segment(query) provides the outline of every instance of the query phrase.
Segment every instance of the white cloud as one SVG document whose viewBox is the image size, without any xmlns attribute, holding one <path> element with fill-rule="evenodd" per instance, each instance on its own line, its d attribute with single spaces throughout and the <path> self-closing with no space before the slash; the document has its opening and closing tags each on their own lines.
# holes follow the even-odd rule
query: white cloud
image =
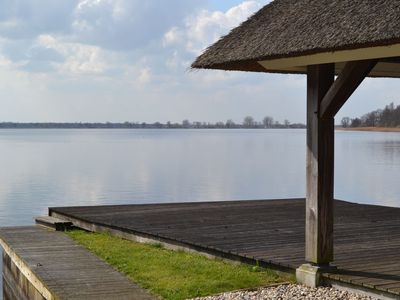
<svg viewBox="0 0 400 300">
<path fill-rule="evenodd" d="M 140 70 L 140 72 L 138 82 L 143 85 L 149 83 L 151 79 L 151 69 L 147 67 Z"/>
<path fill-rule="evenodd" d="M 0 3 L 0 36 L 7 37 L 11 39 L 27 39 L 34 38 L 39 34 L 44 32 L 53 33 L 68 33 L 71 25 L 71 18 L 73 10 L 77 3 L 77 0 L 59 0 L 55 1 L 51 0 L 23 0 L 19 1 L 9 0 L 2 0 Z"/>
<path fill-rule="evenodd" d="M 187 72 L 188 67 L 199 51 L 240 23 L 261 6 L 255 1 L 246 1 L 226 11 L 192 10 L 188 13 L 188 6 L 193 6 L 191 1 L 175 0 L 169 3 L 169 10 L 176 10 L 180 13 L 173 13 L 174 19 L 161 20 L 162 26 L 153 28 L 154 22 L 165 15 L 165 7 L 156 1 L 142 2 L 127 0 L 87 0 L 77 2 L 71 13 L 70 24 L 64 32 L 40 31 L 34 38 L 21 40 L 0 39 L 0 51 L 3 55 L 2 61 L 15 71 L 3 74 L 7 80 L 17 82 L 19 77 L 25 78 L 17 87 L 9 87 L 4 89 L 13 101 L 7 101 L 8 109 L 0 110 L 0 119 L 15 120 L 92 121 L 107 120 L 168 121 L 179 121 L 185 118 L 210 121 L 231 118 L 241 121 L 244 110 L 242 106 L 251 107 L 245 110 L 247 115 L 253 109 L 261 115 L 263 109 L 255 106 L 267 106 L 265 90 L 269 87 L 264 75 L 209 71 Z M 278 93 L 274 90 L 268 94 L 278 98 Z M 31 99 L 28 104 L 20 99 Z M 19 103 L 24 103 L 22 114 Z M 131 44 L 121 44 L 121 39 Z M 176 18 L 177 14 L 185 17 Z M 277 99 L 284 104 L 285 100 Z"/>
<path fill-rule="evenodd" d="M 165 29 L 173 26 L 179 24 L 184 17 L 195 9 L 201 2 L 200 0 L 184 1 L 186 0 L 169 0 L 167 4 L 160 4 L 160 2 L 155 0 L 148 0 L 144 1 L 136 0 L 81 0 L 74 10 L 73 33 L 76 41 L 94 44 L 109 49 L 121 51 L 139 49 L 145 47 L 150 43 L 154 41 L 158 41 L 163 36 Z"/>
<path fill-rule="evenodd" d="M 165 11 L 165 6 L 154 0 L 144 2 L 137 0 L 88 0 L 62 1 L 59 7 L 45 0 L 44 4 L 49 6 L 38 5 L 28 12 L 21 3 L 25 3 L 27 9 L 33 5 L 25 0 L 19 4 L 8 2 L 8 7 L 0 5 L 0 11 L 3 7 L 3 18 L 0 22 L 0 36 L 6 37 L 0 54 L 12 61 L 15 66 L 19 65 L 23 70 L 42 73 L 56 71 L 66 75 L 88 74 L 97 75 L 107 75 L 107 71 L 124 70 L 127 64 L 135 65 L 145 57 L 151 57 L 151 69 L 158 73 L 174 71 L 170 76 L 176 76 L 179 71 L 184 78 L 184 71 L 193 59 L 201 50 L 242 21 L 261 5 L 255 1 L 246 1 L 224 12 L 203 10 L 198 11 L 194 9 L 202 2 L 198 0 L 187 1 L 181 0 L 170 0 L 167 15 Z M 147 78 L 151 78 L 146 70 L 139 78 Z M 49 7 L 59 19 L 52 23 L 54 18 Z M 39 13 L 38 7 L 44 8 Z M 16 30 L 22 33 L 17 35 Z"/>
<path fill-rule="evenodd" d="M 12 66 L 12 61 L 8 59 L 4 56 L 0 54 L 0 68 L 8 68 Z"/>
<path fill-rule="evenodd" d="M 305 77 L 231 72 L 205 71 L 188 72 L 189 65 L 201 51 L 244 20 L 268 1 L 264 0 L 237 1 L 238 5 L 224 11 L 210 9 L 209 1 L 197 0 L 145 0 L 5 0 L 0 2 L 0 99 L 1 103 L 0 120 L 31 121 L 169 121 L 180 121 L 184 119 L 211 121 L 232 118 L 236 121 L 241 121 L 244 114 L 250 114 L 259 119 L 268 114 L 280 120 L 289 119 L 293 122 L 304 121 L 305 111 Z M 397 81 L 367 81 L 367 85 L 342 110 L 351 116 L 363 106 L 362 112 L 379 107 L 382 102 L 395 101 L 399 91 Z M 376 103 L 375 98 L 384 99 Z"/>
<path fill-rule="evenodd" d="M 102 56 L 102 51 L 99 47 L 83 45 L 79 44 L 73 44 L 68 50 L 75 54 L 70 55 L 62 66 L 60 70 L 77 74 L 104 74 L 108 66 L 105 60 Z"/>
<path fill-rule="evenodd" d="M 180 26 L 175 26 L 166 31 L 163 37 L 163 47 L 167 50 L 163 51 L 169 56 L 166 60 L 166 65 L 170 72 L 179 70 L 181 72 L 188 69 L 191 63 L 204 49 L 244 21 L 262 6 L 258 1 L 251 0 L 245 1 L 225 11 L 212 11 L 203 9 L 186 17 L 184 23 Z M 235 73 L 230 73 L 218 71 L 199 71 L 193 76 L 182 76 L 183 81 L 190 84 L 199 86 L 218 86 L 222 85 L 226 82 L 245 77 L 245 74 Z"/>
<path fill-rule="evenodd" d="M 164 34 L 164 46 L 178 46 L 184 44 L 185 50 L 196 55 L 197 55 L 209 45 L 216 41 L 220 36 L 226 34 L 230 30 L 244 21 L 253 13 L 261 7 L 260 3 L 256 1 L 246 1 L 224 12 L 203 10 L 196 14 L 187 17 L 183 27 L 173 27 Z"/>
<path fill-rule="evenodd" d="M 184 31 L 176 27 L 174 27 L 164 34 L 163 43 L 164 46 L 177 45 L 182 44 L 184 41 Z"/>
<path fill-rule="evenodd" d="M 40 35 L 37 40 L 37 45 L 48 49 L 52 49 L 56 51 L 64 57 L 64 61 L 61 63 L 55 63 L 58 71 L 67 74 L 93 74 L 91 75 L 99 74 L 103 74 L 108 70 L 107 53 L 98 46 L 87 45 L 79 43 L 66 42 L 53 36 L 47 34 L 45 35 Z"/>
</svg>

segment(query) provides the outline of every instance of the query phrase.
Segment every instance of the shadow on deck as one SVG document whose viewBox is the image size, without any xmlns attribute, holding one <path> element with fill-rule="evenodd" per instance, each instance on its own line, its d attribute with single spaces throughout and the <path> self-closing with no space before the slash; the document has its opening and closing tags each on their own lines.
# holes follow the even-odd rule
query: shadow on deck
<svg viewBox="0 0 400 300">
<path fill-rule="evenodd" d="M 170 244 L 249 263 L 256 263 L 286 270 L 293 270 L 304 263 L 304 241 L 305 199 L 288 199 L 284 200 L 262 200 L 186 203 L 77 207 L 49 208 L 49 215 L 70 220 L 80 227 L 94 231 L 112 231 L 126 237 L 130 235 L 141 238 L 156 240 Z M 363 287 L 379 292 L 389 293 L 394 296 L 400 296 L 400 208 L 395 208 L 357 204 L 336 200 L 334 205 L 335 223 L 334 227 L 335 253 L 335 265 L 339 268 L 335 273 L 324 274 L 325 279 L 346 284 L 358 288 Z"/>
</svg>

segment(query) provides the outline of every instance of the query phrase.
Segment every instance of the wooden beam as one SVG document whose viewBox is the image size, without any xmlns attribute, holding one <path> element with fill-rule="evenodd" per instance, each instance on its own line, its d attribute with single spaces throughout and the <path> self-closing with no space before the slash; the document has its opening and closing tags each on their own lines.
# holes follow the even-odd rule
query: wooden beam
<svg viewBox="0 0 400 300">
<path fill-rule="evenodd" d="M 260 64 L 267 70 L 281 70 L 290 69 L 294 67 L 304 67 L 309 65 L 313 65 L 344 62 L 366 60 L 389 58 L 394 57 L 398 57 L 400 52 L 400 43 L 385 46 L 365 47 L 363 48 L 333 51 L 323 52 L 299 56 L 264 60 L 257 62 Z"/>
<path fill-rule="evenodd" d="M 391 57 L 389 58 L 385 58 L 378 60 L 381 62 L 394 63 L 398 63 L 399 65 L 400 61 L 400 57 Z"/>
<path fill-rule="evenodd" d="M 322 101 L 320 109 L 319 114 L 321 118 L 327 118 L 334 117 L 340 109 L 357 88 L 365 78 L 376 65 L 379 60 L 367 60 L 347 62 L 341 72 L 324 97 Z"/>
<path fill-rule="evenodd" d="M 333 198 L 334 176 L 334 119 L 331 117 L 324 119 L 320 118 L 319 114 L 321 102 L 324 96 L 334 82 L 334 64 L 325 64 L 308 66 L 307 77 L 307 186 L 306 209 L 306 261 L 317 264 L 329 264 L 333 259 Z"/>
</svg>

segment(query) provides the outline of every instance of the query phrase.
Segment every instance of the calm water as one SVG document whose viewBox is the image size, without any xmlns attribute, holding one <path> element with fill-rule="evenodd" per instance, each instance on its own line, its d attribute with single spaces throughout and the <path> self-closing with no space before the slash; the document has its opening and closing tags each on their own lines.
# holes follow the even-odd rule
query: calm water
<svg viewBox="0 0 400 300">
<path fill-rule="evenodd" d="M 33 224 L 33 216 L 46 214 L 48 206 L 90 205 L 109 204 L 254 199 L 305 197 L 305 130 L 0 130 L 0 226 Z M 354 202 L 370 203 L 400 207 L 400 133 L 336 132 L 336 158 L 335 197 Z"/>
<path fill-rule="evenodd" d="M 305 130 L 0 130 L 0 226 L 31 224 L 33 216 L 46 214 L 48 206 L 53 206 L 170 202 L 305 197 Z M 335 197 L 355 202 L 380 204 L 400 207 L 400 133 L 336 132 L 336 158 Z"/>
</svg>

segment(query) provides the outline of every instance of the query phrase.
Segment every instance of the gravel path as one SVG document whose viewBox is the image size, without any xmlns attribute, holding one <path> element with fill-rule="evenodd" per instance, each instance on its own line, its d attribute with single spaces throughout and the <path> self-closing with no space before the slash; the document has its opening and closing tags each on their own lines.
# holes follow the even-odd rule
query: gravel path
<svg viewBox="0 0 400 300">
<path fill-rule="evenodd" d="M 197 300 L 271 300 L 303 300 L 320 299 L 331 300 L 335 299 L 346 300 L 375 300 L 376 298 L 369 297 L 335 289 L 323 287 L 315 288 L 310 288 L 294 284 L 290 284 L 286 285 L 280 285 L 248 291 L 242 291 L 230 292 L 202 298 L 194 298 Z"/>
</svg>

